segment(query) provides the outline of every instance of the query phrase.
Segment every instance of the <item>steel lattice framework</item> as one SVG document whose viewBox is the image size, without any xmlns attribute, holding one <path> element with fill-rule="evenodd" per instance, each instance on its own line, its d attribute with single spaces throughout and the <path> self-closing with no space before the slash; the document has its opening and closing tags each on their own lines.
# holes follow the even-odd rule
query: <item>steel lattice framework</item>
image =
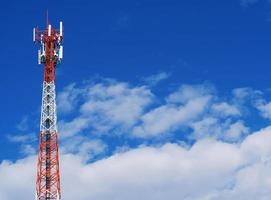
<svg viewBox="0 0 271 200">
<path fill-rule="evenodd" d="M 39 64 L 44 64 L 44 77 L 42 99 L 41 115 L 38 160 L 37 170 L 36 189 L 36 200 L 58 200 L 61 198 L 60 191 L 60 180 L 58 148 L 57 116 L 56 105 L 55 75 L 56 65 L 60 63 L 63 57 L 63 33 L 62 22 L 60 22 L 60 29 L 56 30 L 47 22 L 46 30 L 40 31 L 36 28 L 33 31 L 33 41 L 40 44 L 40 48 L 38 52 L 38 58 Z"/>
</svg>

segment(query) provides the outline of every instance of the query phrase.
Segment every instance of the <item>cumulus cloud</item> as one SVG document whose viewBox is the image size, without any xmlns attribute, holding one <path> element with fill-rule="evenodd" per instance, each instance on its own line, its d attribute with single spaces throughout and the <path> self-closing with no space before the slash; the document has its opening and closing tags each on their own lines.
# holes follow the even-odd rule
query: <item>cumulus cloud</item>
<svg viewBox="0 0 271 200">
<path fill-rule="evenodd" d="M 234 121 L 230 119 L 224 120 L 212 117 L 209 116 L 198 121 L 193 122 L 190 126 L 193 130 L 192 134 L 189 137 L 193 139 L 200 139 L 208 137 L 210 137 L 223 140 L 223 141 L 232 142 L 238 142 L 242 139 L 248 134 L 250 129 L 245 124 L 242 120 Z"/>
<path fill-rule="evenodd" d="M 271 102 L 267 102 L 264 100 L 260 100 L 256 103 L 256 107 L 260 112 L 261 116 L 265 118 L 270 120 L 271 118 Z"/>
<path fill-rule="evenodd" d="M 189 85 L 183 84 L 185 85 L 180 86 L 180 88 L 176 91 L 172 93 L 166 98 L 168 103 L 180 103 L 184 104 L 193 99 L 199 98 L 203 96 L 210 96 L 214 92 L 214 88 L 210 85 Z"/>
<path fill-rule="evenodd" d="M 113 80 L 100 80 L 100 82 L 88 83 L 81 86 L 71 84 L 63 90 L 61 100 L 67 102 L 64 107 L 75 110 L 75 114 L 71 117 L 64 119 L 59 122 L 59 132 L 62 139 L 73 137 L 79 134 L 87 132 L 89 136 L 101 135 L 110 133 L 112 135 L 125 135 L 129 137 L 136 137 L 145 139 L 166 136 L 170 134 L 181 134 L 179 130 L 188 129 L 188 134 L 191 139 L 197 139 L 211 136 L 216 138 L 239 141 L 242 136 L 246 135 L 248 129 L 240 119 L 242 116 L 242 102 L 249 96 L 257 96 L 258 92 L 248 88 L 238 88 L 233 90 L 233 94 L 229 101 L 221 100 L 217 95 L 214 87 L 210 84 L 192 85 L 182 85 L 162 99 L 155 95 L 147 85 L 140 85 L 134 86 L 124 82 L 120 82 Z M 238 131 L 233 131 L 230 127 L 234 127 Z"/>
<path fill-rule="evenodd" d="M 57 101 L 58 109 L 59 113 L 69 113 L 73 111 L 74 111 L 78 102 L 80 98 L 78 97 L 84 92 L 83 89 L 79 88 L 77 88 L 75 83 L 72 83 L 64 88 L 57 96 Z"/>
<path fill-rule="evenodd" d="M 254 90 L 250 88 L 246 87 L 244 88 L 237 88 L 233 89 L 232 94 L 233 92 L 234 97 L 238 99 L 244 99 L 254 93 Z"/>
<path fill-rule="evenodd" d="M 33 145 L 27 144 L 22 144 L 20 148 L 22 154 L 26 156 L 31 155 L 35 155 L 37 153 L 37 149 L 32 146 Z"/>
<path fill-rule="evenodd" d="M 155 136 L 168 133 L 174 131 L 179 127 L 188 124 L 192 120 L 196 119 L 201 114 L 202 114 L 210 99 L 210 96 L 199 97 L 194 99 L 188 100 L 185 105 L 178 106 L 170 104 L 159 107 L 149 112 L 142 116 L 142 124 L 134 128 L 133 132 L 136 136 L 143 137 Z"/>
<path fill-rule="evenodd" d="M 62 120 L 58 123 L 59 129 L 59 133 L 60 138 L 65 138 L 70 137 L 75 135 L 86 128 L 90 126 L 90 120 L 88 118 L 80 117 L 76 117 L 71 121 L 67 122 L 63 120 Z"/>
<path fill-rule="evenodd" d="M 230 125 L 226 131 L 225 130 L 225 135 L 223 137 L 228 141 L 237 141 L 243 137 L 241 136 L 247 135 L 249 132 L 249 128 L 245 126 L 244 122 L 239 120 L 239 121 L 236 122 L 231 124 Z"/>
<path fill-rule="evenodd" d="M 0 177 L 1 175 L 0 184 L 0 199 L 7 200 L 14 200 L 19 197 L 23 200 L 30 199 L 34 199 L 34 195 L 33 191 L 35 190 L 35 164 L 37 160 L 35 156 L 30 156 L 24 159 L 20 160 L 19 160 L 15 163 L 13 163 L 9 161 L 2 161 L 0 167 Z"/>
<path fill-rule="evenodd" d="M 79 104 L 79 114 L 70 120 L 62 120 L 59 124 L 60 136 L 65 138 L 73 136 L 85 130 L 91 130 L 92 133 L 101 134 L 111 132 L 123 132 L 130 129 L 138 120 L 148 105 L 152 102 L 153 94 L 147 86 L 132 87 L 127 83 L 112 81 L 106 81 L 104 80 L 99 83 L 85 85 L 81 88 L 74 88 L 73 84 L 72 90 L 65 89 L 65 93 L 73 93 L 74 89 L 78 95 L 77 91 L 81 91 L 79 96 L 76 97 L 81 99 L 81 104 Z M 75 96 L 72 94 L 64 94 L 63 97 Z M 74 103 L 68 103 L 69 106 Z M 69 98 L 65 100 L 69 102 Z"/>
<path fill-rule="evenodd" d="M 123 126 L 129 126 L 133 125 L 143 112 L 145 108 L 151 101 L 152 97 L 152 93 L 148 88 L 144 86 L 137 87 L 131 88 L 128 84 L 124 83 L 114 83 L 109 85 L 99 84 L 89 88 L 87 93 L 88 97 L 84 103 L 81 107 L 82 114 L 88 115 L 93 112 L 99 118 L 100 122 L 103 121 L 107 124 L 120 124 Z"/>
<path fill-rule="evenodd" d="M 162 200 L 166 199 L 177 200 L 181 199 L 190 200 L 212 200 L 221 199 L 252 200 L 259 199 L 264 200 L 270 198 L 271 186 L 271 162 L 270 158 L 271 150 L 271 126 L 252 134 L 239 144 L 232 144 L 210 139 L 206 139 L 198 141 L 190 148 L 186 148 L 178 144 L 168 143 L 158 147 L 145 146 L 115 154 L 107 158 L 91 163 L 85 162 L 80 155 L 65 154 L 61 155 L 62 188 L 63 199 L 70 200 L 84 200 L 95 199 L 104 200 L 113 199 L 124 200 L 128 199 L 133 200 L 139 199 L 144 200 Z M 28 156 L 30 157 L 12 163 L 4 160 L 0 165 L 0 199 L 17 200 L 19 195 L 21 200 L 26 200 L 34 198 L 34 184 L 36 156 Z"/>
<path fill-rule="evenodd" d="M 25 156 L 28 155 L 32 155 L 36 153 L 36 149 L 31 145 L 37 141 L 37 139 L 38 139 L 36 134 L 32 133 L 30 134 L 11 134 L 7 135 L 7 137 L 8 141 L 12 143 L 16 143 L 16 145 L 19 145 L 19 153 L 20 153 Z"/>
<path fill-rule="evenodd" d="M 245 126 L 243 121 L 237 120 L 242 116 L 242 112 L 238 104 L 218 101 L 220 100 L 215 94 L 215 89 L 209 85 L 182 85 L 178 90 L 170 94 L 166 99 L 166 104 L 146 112 L 141 118 L 141 123 L 132 129 L 135 136 L 144 138 L 164 135 L 173 132 L 177 132 L 183 128 L 187 128 L 192 129 L 192 134 L 188 135 L 192 139 L 198 139 L 206 137 L 213 137 L 230 141 L 237 141 L 247 134 L 249 128 Z M 241 93 L 240 89 L 237 93 Z"/>
<path fill-rule="evenodd" d="M 221 102 L 223 103 L 217 103 L 212 105 L 212 110 L 217 114 L 221 115 L 225 117 L 232 116 L 240 116 L 241 114 L 241 112 L 238 107 L 234 105 L 230 105 L 230 104 L 226 102 Z"/>
<path fill-rule="evenodd" d="M 74 137 L 73 137 L 63 141 L 61 141 L 60 151 L 62 154 L 66 154 L 71 153 L 75 155 L 79 155 L 83 160 L 88 161 L 93 159 L 97 156 L 104 155 L 108 148 L 107 144 L 105 144 L 102 140 L 98 139 L 91 139 L 87 137 L 80 136 L 76 136 Z"/>
<path fill-rule="evenodd" d="M 244 103 L 246 101 L 253 101 L 257 100 L 263 96 L 265 94 L 260 90 L 256 90 L 252 88 L 248 87 L 244 87 L 242 88 L 236 88 L 232 90 L 233 100 L 239 103 Z"/>
<path fill-rule="evenodd" d="M 114 199 L 118 200 L 131 199 L 153 200 L 176 199 L 194 200 L 239 199 L 254 200 L 256 195 L 263 199 L 268 197 L 271 185 L 269 180 L 256 170 L 269 171 L 271 162 L 269 156 L 271 152 L 270 145 L 271 128 L 267 128 L 256 133 L 249 135 L 250 129 L 244 120 L 240 104 L 255 93 L 249 89 L 237 89 L 233 91 L 233 95 L 227 98 L 220 98 L 217 94 L 214 87 L 210 85 L 182 85 L 162 98 L 153 93 L 150 87 L 146 85 L 133 85 L 123 82 L 102 80 L 97 82 L 70 85 L 63 90 L 61 101 L 67 101 L 61 109 L 62 113 L 59 125 L 62 185 L 63 199 L 73 199 L 82 200 L 97 199 L 101 200 Z M 3 161 L 0 165 L 0 178 L 5 177 L 0 182 L 0 199 L 12 200 L 18 197 L 11 193 L 11 189 L 18 191 L 22 200 L 34 198 L 34 185 L 36 164 L 35 149 L 30 145 L 23 142 L 29 139 L 19 135 L 12 140 L 23 143 L 22 147 L 27 158 L 15 162 Z M 151 139 L 171 135 L 181 138 L 184 131 L 188 140 L 171 143 L 166 139 L 151 146 L 146 145 Z M 140 138 L 141 144 L 133 146 L 125 142 L 127 138 L 131 139 Z M 24 172 L 23 176 L 24 180 L 20 181 L 12 174 L 20 174 L 21 170 Z M 254 177 L 255 183 L 245 177 L 249 174 Z M 120 144 L 115 144 L 116 137 L 124 141 Z M 111 140 L 105 139 L 109 135 Z M 189 142 L 193 139 L 193 145 Z M 9 180 L 4 179 L 9 176 Z"/>
<path fill-rule="evenodd" d="M 19 143 L 23 143 L 36 141 L 37 139 L 36 135 L 33 133 L 29 134 L 19 134 L 21 135 L 17 134 L 16 135 L 14 134 L 9 134 L 7 137 L 9 141 Z"/>
<path fill-rule="evenodd" d="M 148 137 L 159 136 L 162 134 L 166 134 L 175 131 L 179 128 L 183 126 L 187 126 L 190 122 L 198 118 L 206 109 L 212 98 L 212 89 L 204 85 L 183 85 L 176 91 L 169 95 L 166 99 L 166 104 L 153 109 L 146 113 L 141 117 L 141 121 L 138 125 L 133 128 L 133 134 L 136 136 L 145 138 Z"/>
</svg>

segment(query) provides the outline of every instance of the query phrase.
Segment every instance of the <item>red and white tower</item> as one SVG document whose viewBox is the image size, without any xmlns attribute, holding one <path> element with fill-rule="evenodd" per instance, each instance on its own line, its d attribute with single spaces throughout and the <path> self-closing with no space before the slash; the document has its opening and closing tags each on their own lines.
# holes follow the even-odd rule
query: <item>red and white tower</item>
<svg viewBox="0 0 271 200">
<path fill-rule="evenodd" d="M 44 77 L 42 99 L 40 130 L 38 157 L 36 188 L 36 200 L 58 200 L 61 198 L 60 193 L 60 178 L 59 167 L 58 144 L 57 119 L 56 102 L 55 79 L 55 69 L 58 64 L 60 64 L 63 57 L 63 26 L 61 21 L 59 30 L 55 29 L 47 22 L 47 26 L 45 30 L 38 30 L 38 28 L 34 28 L 33 33 L 33 39 L 35 43 L 39 43 L 40 47 L 38 51 L 38 63 L 44 65 Z"/>
</svg>

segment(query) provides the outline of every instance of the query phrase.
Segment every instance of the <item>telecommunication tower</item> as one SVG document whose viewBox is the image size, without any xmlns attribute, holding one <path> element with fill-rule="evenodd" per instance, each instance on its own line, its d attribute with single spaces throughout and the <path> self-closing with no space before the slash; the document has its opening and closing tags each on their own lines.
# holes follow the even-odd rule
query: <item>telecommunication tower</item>
<svg viewBox="0 0 271 200">
<path fill-rule="evenodd" d="M 59 30 L 55 29 L 47 20 L 46 30 L 40 30 L 37 28 L 33 28 L 33 41 L 41 46 L 38 51 L 38 63 L 44 65 L 44 75 L 42 99 L 40 129 L 37 170 L 36 187 L 36 200 L 58 200 L 61 198 L 60 189 L 60 180 L 58 146 L 57 116 L 56 105 L 55 76 L 55 70 L 57 65 L 61 63 L 63 56 L 63 24 L 61 21 Z"/>
</svg>

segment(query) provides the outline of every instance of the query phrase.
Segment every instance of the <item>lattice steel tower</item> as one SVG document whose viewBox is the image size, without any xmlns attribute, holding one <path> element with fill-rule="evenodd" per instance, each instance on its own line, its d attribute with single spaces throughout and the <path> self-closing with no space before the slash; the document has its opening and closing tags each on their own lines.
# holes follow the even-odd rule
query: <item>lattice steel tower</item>
<svg viewBox="0 0 271 200">
<path fill-rule="evenodd" d="M 41 115 L 39 144 L 36 186 L 36 200 L 58 200 L 61 198 L 60 191 L 60 178 L 59 167 L 58 144 L 57 119 L 56 102 L 55 79 L 55 69 L 57 65 L 61 63 L 63 56 L 63 26 L 61 21 L 59 30 L 55 29 L 49 24 L 47 19 L 47 25 L 45 30 L 38 30 L 38 28 L 34 28 L 33 33 L 33 38 L 34 42 L 39 44 L 40 48 L 38 51 L 38 63 L 44 65 L 44 77 L 42 99 Z"/>
</svg>

